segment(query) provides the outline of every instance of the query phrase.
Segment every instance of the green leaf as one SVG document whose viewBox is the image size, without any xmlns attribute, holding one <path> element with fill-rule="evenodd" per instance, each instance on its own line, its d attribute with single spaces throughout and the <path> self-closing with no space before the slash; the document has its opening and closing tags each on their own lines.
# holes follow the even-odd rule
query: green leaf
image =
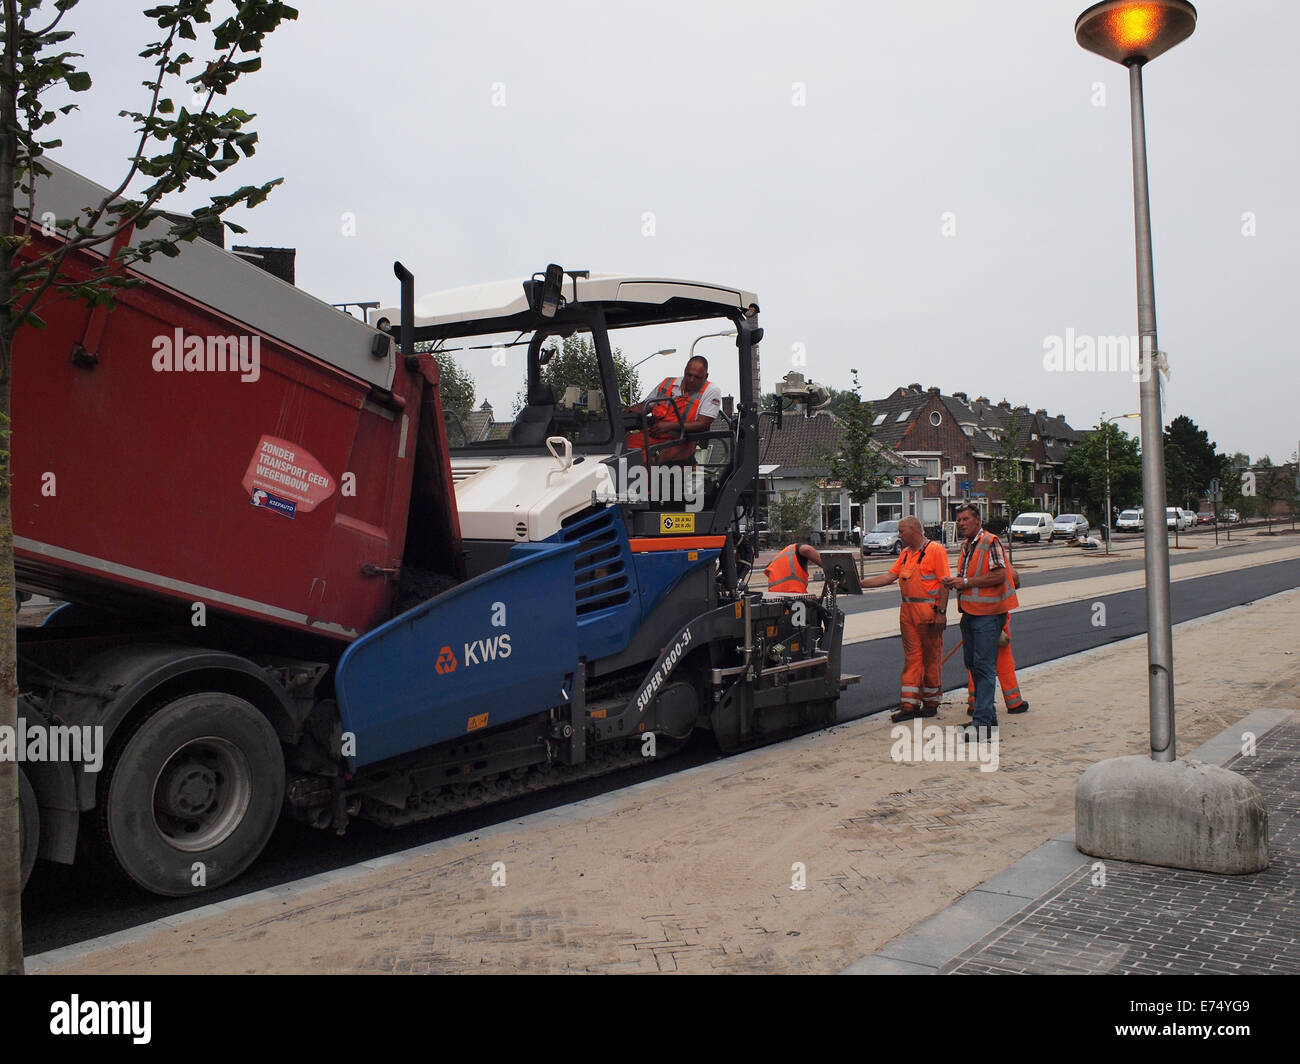
<svg viewBox="0 0 1300 1064">
<path fill-rule="evenodd" d="M 71 71 L 66 75 L 65 80 L 70 90 L 74 92 L 82 92 L 87 91 L 91 88 L 92 82 L 90 74 L 83 71 Z"/>
</svg>

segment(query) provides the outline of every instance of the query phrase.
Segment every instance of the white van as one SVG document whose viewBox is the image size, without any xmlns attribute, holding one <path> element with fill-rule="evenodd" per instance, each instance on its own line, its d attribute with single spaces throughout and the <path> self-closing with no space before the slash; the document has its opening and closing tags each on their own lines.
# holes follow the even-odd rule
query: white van
<svg viewBox="0 0 1300 1064">
<path fill-rule="evenodd" d="M 1049 543 L 1054 539 L 1054 519 L 1052 515 L 1044 512 L 1029 512 L 1017 516 L 1010 526 L 1009 534 L 1012 541 L 1026 541 L 1041 542 L 1045 536 Z"/>
</svg>

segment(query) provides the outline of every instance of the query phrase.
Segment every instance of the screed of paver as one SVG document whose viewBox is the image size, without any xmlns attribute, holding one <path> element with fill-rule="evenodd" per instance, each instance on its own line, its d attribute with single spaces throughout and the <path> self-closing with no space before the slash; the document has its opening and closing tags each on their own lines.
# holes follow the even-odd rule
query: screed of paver
<svg viewBox="0 0 1300 1064">
<path fill-rule="evenodd" d="M 881 718 L 855 722 L 639 787 L 616 797 L 610 812 L 573 823 L 554 818 L 399 864 L 358 880 L 236 910 L 89 955 L 63 971 L 83 973 L 512 972 L 836 972 L 889 941 L 1073 824 L 1073 789 L 1082 770 L 1099 759 L 1147 750 L 1146 645 L 1134 640 L 1020 674 L 1032 710 L 1022 717 L 1004 717 L 997 771 L 981 772 L 976 762 L 898 763 L 891 758 L 893 725 Z M 1186 752 L 1263 703 L 1300 710 L 1300 658 L 1293 635 L 1300 620 L 1300 590 L 1182 626 L 1174 632 L 1178 747 Z M 946 704 L 934 724 L 964 722 L 964 697 Z M 494 861 L 504 864 L 504 886 L 492 886 Z"/>
</svg>

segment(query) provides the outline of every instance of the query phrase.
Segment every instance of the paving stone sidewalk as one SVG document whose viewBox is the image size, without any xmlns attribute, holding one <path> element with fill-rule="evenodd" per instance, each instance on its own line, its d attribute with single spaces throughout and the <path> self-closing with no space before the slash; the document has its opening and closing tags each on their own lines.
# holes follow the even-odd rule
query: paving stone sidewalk
<svg viewBox="0 0 1300 1064">
<path fill-rule="evenodd" d="M 1288 711 L 1260 709 L 1187 757 L 1224 766 L 1251 779 L 1259 789 L 1269 813 L 1270 868 L 1247 876 L 1214 875 L 1114 861 L 1098 862 L 1074 849 L 1072 832 L 1052 840 L 1000 875 L 846 970 L 848 974 L 1292 974 L 1300 970 L 1300 717 Z M 1255 735 L 1253 754 L 1242 755 L 1244 733 Z"/>
</svg>

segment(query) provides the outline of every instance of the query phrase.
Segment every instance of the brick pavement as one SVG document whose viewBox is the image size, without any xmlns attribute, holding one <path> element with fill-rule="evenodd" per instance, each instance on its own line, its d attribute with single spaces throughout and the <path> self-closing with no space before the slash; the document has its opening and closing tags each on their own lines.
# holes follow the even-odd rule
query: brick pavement
<svg viewBox="0 0 1300 1064">
<path fill-rule="evenodd" d="M 1116 861 L 1098 861 L 1074 851 L 1067 835 L 1049 844 L 1012 868 L 918 928 L 847 969 L 851 974 L 1292 974 L 1300 972 L 1300 740 L 1300 719 L 1293 713 L 1255 735 L 1253 749 L 1242 736 L 1259 714 L 1230 728 L 1209 746 L 1243 748 L 1222 763 L 1255 782 L 1269 811 L 1270 867 L 1261 873 L 1239 876 L 1217 875 Z M 990 903 L 1018 898 L 1013 881 L 1034 882 L 1072 863 L 1075 867 L 1008 918 Z M 956 942 L 991 911 L 996 926 L 947 960 L 939 961 L 945 945 Z"/>
</svg>

